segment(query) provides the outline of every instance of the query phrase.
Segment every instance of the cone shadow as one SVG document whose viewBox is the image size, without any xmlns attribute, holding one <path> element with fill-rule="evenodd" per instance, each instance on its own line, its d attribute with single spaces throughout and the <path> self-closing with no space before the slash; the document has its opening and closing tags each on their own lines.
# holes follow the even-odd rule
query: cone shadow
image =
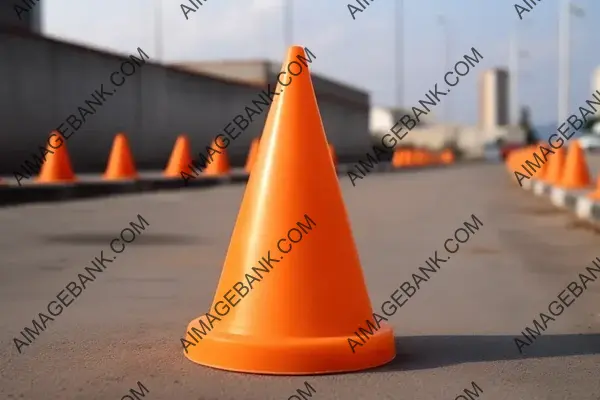
<svg viewBox="0 0 600 400">
<path fill-rule="evenodd" d="M 559 357 L 600 354 L 600 334 L 566 334 L 562 335 L 546 335 L 540 336 L 529 346 L 523 347 L 521 355 L 514 341 L 515 336 L 501 335 L 421 336 L 395 337 L 397 356 L 392 362 L 370 371 L 374 373 L 393 371 L 404 371 L 428 369 L 463 364 L 463 363 L 520 360 L 532 358 Z"/>
</svg>

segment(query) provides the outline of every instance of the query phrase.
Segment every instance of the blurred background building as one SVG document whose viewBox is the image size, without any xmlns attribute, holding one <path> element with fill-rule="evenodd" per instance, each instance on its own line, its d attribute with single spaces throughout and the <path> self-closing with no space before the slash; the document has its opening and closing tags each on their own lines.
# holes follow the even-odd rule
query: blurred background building
<svg viewBox="0 0 600 400">
<path fill-rule="evenodd" d="M 480 115 L 479 120 L 479 126 L 483 129 L 491 129 L 509 124 L 509 77 L 508 70 L 497 68 L 484 71 L 480 76 L 479 87 L 479 111 Z"/>
<path fill-rule="evenodd" d="M 125 85 L 101 107 L 68 142 L 71 155 L 77 171 L 83 172 L 103 170 L 115 132 L 124 132 L 128 135 L 139 168 L 163 169 L 177 134 L 186 133 L 190 136 L 194 152 L 198 153 L 269 84 L 275 85 L 282 60 L 268 57 L 227 60 L 200 60 L 193 56 L 179 57 L 177 62 L 166 62 L 162 55 L 164 26 L 160 23 L 161 11 L 156 7 L 155 33 L 143 37 L 154 37 L 144 50 L 151 55 L 150 61 L 128 79 Z M 40 0 L 18 19 L 14 7 L 19 1 L 0 6 L 0 71 L 4 79 L 0 89 L 0 118 L 3 122 L 3 133 L 0 137 L 0 173 L 9 174 L 43 145 L 49 132 L 55 129 L 102 85 L 109 85 L 109 77 L 126 58 L 125 54 L 92 48 L 97 44 L 78 45 L 59 39 L 52 39 L 41 34 L 42 13 L 49 3 Z M 338 75 L 310 72 L 328 139 L 335 147 L 341 161 L 353 162 L 364 155 L 370 145 L 378 142 L 403 115 L 408 114 L 415 97 L 407 98 L 406 80 L 420 80 L 422 76 L 405 77 L 405 50 L 404 10 L 400 1 L 394 4 L 393 48 L 388 49 L 393 62 L 392 74 L 380 74 L 396 98 L 386 106 L 370 104 L 373 94 L 357 87 L 359 80 L 339 80 Z M 511 85 L 516 85 L 520 68 L 515 64 L 510 70 L 490 64 L 488 70 L 476 70 L 478 99 L 466 103 L 457 101 L 454 92 L 422 120 L 403 140 L 401 145 L 420 146 L 436 149 L 451 145 L 473 157 L 481 156 L 486 145 L 493 142 L 523 143 L 526 135 L 515 117 L 522 108 Z M 450 18 L 439 18 L 440 39 L 438 80 L 449 69 L 458 51 L 455 42 L 454 24 Z M 251 140 L 261 134 L 266 116 L 266 111 L 228 148 L 233 163 L 240 166 L 244 163 Z M 292 14 L 288 6 L 284 13 L 282 42 L 293 43 Z M 455 115 L 466 109 L 478 109 L 478 121 L 472 124 L 458 123 Z M 600 90 L 600 68 L 592 74 L 592 88 Z M 524 49 L 515 44 L 512 51 L 515 61 Z M 563 81 L 570 75 L 566 64 L 562 70 Z M 460 85 L 474 86 L 474 76 Z M 568 80 L 560 86 L 569 91 Z M 137 48 L 131 48 L 128 54 L 137 54 Z M 569 29 L 563 29 L 561 35 L 568 36 Z M 318 63 L 321 56 L 314 48 Z"/>
</svg>

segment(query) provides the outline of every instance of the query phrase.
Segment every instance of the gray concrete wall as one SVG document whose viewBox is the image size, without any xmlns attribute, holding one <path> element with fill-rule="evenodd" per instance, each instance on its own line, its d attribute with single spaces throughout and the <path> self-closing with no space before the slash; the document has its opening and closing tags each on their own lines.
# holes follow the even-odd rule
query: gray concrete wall
<svg viewBox="0 0 600 400">
<path fill-rule="evenodd" d="M 119 132 L 127 133 L 139 169 L 161 169 L 165 166 L 177 135 L 184 132 L 190 136 L 194 152 L 197 153 L 212 141 L 237 114 L 243 113 L 244 107 L 259 99 L 258 95 L 267 85 L 258 85 L 198 74 L 152 63 L 153 53 L 143 49 L 151 59 L 142 66 L 138 66 L 135 73 L 101 106 L 96 106 L 96 113 L 88 116 L 84 125 L 68 139 L 67 144 L 76 172 L 98 172 L 104 170 L 114 135 Z M 9 28 L 0 28 L 0 75 L 3 81 L 0 87 L 0 174 L 11 175 L 42 146 L 46 145 L 48 134 L 59 127 L 70 114 L 78 115 L 77 108 L 85 105 L 85 100 L 92 100 L 92 94 L 104 84 L 105 91 L 116 89 L 110 80 L 111 74 L 119 69 L 129 55 L 119 56 L 45 38 Z M 358 95 L 347 91 L 336 94 L 331 82 L 312 76 L 321 112 L 328 137 L 335 146 L 341 159 L 352 158 L 364 151 L 368 143 L 368 95 Z M 243 165 L 250 141 L 261 134 L 268 109 L 265 110 L 228 148 L 232 162 L 236 165 Z M 130 54 L 140 57 L 137 49 L 131 49 Z"/>
<path fill-rule="evenodd" d="M 77 172 L 100 171 L 104 169 L 114 135 L 122 131 L 128 135 L 137 164 L 141 168 L 164 168 L 177 135 L 183 132 L 189 133 L 195 153 L 204 147 L 260 92 L 261 88 L 192 74 L 147 63 L 139 68 L 112 97 L 108 97 L 104 105 L 97 108 L 96 114 L 88 117 L 85 125 L 69 138 L 67 145 Z M 103 83 L 106 91 L 114 87 L 110 81 L 111 72 L 118 71 L 124 58 L 14 31 L 0 30 L 0 75 L 3 81 L 0 85 L 0 174 L 11 174 L 40 146 L 44 146 L 48 134 L 55 129 L 71 114 L 77 114 L 77 107 L 82 106 Z M 249 141 L 263 129 L 265 113 L 229 146 L 233 160 L 245 157 Z M 138 55 L 137 49 L 131 49 L 131 54 Z"/>
</svg>

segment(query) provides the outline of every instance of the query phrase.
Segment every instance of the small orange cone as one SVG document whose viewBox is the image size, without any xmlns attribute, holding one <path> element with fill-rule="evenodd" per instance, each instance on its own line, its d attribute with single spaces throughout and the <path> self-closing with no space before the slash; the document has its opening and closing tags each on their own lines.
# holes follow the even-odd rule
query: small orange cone
<svg viewBox="0 0 600 400">
<path fill-rule="evenodd" d="M 600 202 L 600 177 L 599 175 L 597 182 L 596 189 L 587 195 L 587 197 L 593 200 L 599 200 Z"/>
<path fill-rule="evenodd" d="M 565 163 L 565 169 L 558 186 L 568 189 L 581 189 L 589 187 L 592 183 L 588 168 L 584 151 L 581 147 L 579 141 L 577 140 L 570 143 Z"/>
<path fill-rule="evenodd" d="M 221 137 L 217 137 L 213 143 L 214 144 L 210 147 L 218 152 L 212 155 L 212 161 L 206 165 L 204 172 L 207 175 L 222 175 L 230 173 L 230 165 L 228 155 L 223 141 Z"/>
<path fill-rule="evenodd" d="M 260 142 L 260 138 L 256 138 L 252 140 L 249 150 L 245 167 L 245 171 L 249 174 L 251 171 L 255 163 L 257 154 L 258 154 L 258 150 Z"/>
<path fill-rule="evenodd" d="M 446 149 L 442 151 L 440 158 L 441 163 L 446 164 L 450 164 L 454 163 L 454 154 L 451 149 Z"/>
<path fill-rule="evenodd" d="M 122 132 L 116 135 L 114 140 L 106 170 L 104 174 L 104 179 L 109 180 L 134 179 L 138 177 L 129 144 L 127 138 Z"/>
<path fill-rule="evenodd" d="M 393 153 L 392 160 L 392 166 L 396 168 L 399 168 L 403 166 L 405 161 L 405 153 L 402 149 L 398 149 Z"/>
<path fill-rule="evenodd" d="M 329 150 L 330 155 L 334 166 L 337 166 L 338 164 L 338 160 L 336 152 L 334 147 L 332 144 L 328 144 Z"/>
<path fill-rule="evenodd" d="M 44 162 L 41 167 L 39 175 L 35 181 L 39 183 L 56 183 L 73 182 L 77 180 L 73 170 L 67 148 L 66 140 L 58 131 L 53 131 L 50 136 L 56 135 L 52 145 L 59 148 L 54 148 L 48 143 L 47 147 L 48 153 Z M 57 142 L 60 140 L 62 142 L 59 147 Z"/>
<path fill-rule="evenodd" d="M 188 359 L 199 364 L 232 371 L 282 375 L 308 375 L 362 370 L 387 363 L 395 357 L 394 335 L 390 325 L 382 323 L 362 346 L 353 352 L 348 338 L 353 338 L 357 329 L 373 319 L 373 313 L 337 177 L 333 166 L 308 69 L 304 69 L 281 94 L 281 84 L 276 89 L 277 96 L 270 107 L 255 166 L 247 184 L 210 313 L 214 315 L 220 309 L 219 318 L 194 345 L 192 333 L 201 325 L 197 319 L 191 322 L 185 338 L 192 343 L 184 350 Z M 286 235 L 300 222 L 310 225 L 300 240 L 293 232 L 294 245 Z M 305 53 L 302 47 L 292 46 L 289 51 L 284 66 Z M 233 299 L 235 306 L 224 310 L 224 297 Z M 249 287 L 245 294 L 236 295 L 234 288 Z M 271 263 L 272 271 L 258 263 Z"/>
<path fill-rule="evenodd" d="M 193 159 L 191 155 L 191 147 L 189 139 L 187 135 L 183 134 L 178 137 L 176 141 L 167 165 L 163 174 L 168 177 L 181 177 L 183 172 L 190 175 L 194 174 L 192 167 Z"/>
<path fill-rule="evenodd" d="M 564 171 L 565 157 L 565 151 L 563 146 L 558 149 L 556 149 L 555 153 L 548 156 L 548 165 L 546 173 L 544 175 L 544 182 L 545 182 L 551 185 L 556 185 L 560 183 Z M 519 161 L 524 160 L 521 156 Z"/>
</svg>

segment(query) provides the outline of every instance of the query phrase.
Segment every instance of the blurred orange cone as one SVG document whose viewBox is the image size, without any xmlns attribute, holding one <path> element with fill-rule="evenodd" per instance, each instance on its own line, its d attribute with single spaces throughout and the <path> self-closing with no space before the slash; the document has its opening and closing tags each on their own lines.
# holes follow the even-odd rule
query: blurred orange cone
<svg viewBox="0 0 600 400">
<path fill-rule="evenodd" d="M 250 173 L 254 164 L 255 164 L 257 153 L 258 155 L 258 150 L 260 142 L 260 138 L 256 138 L 252 140 L 249 150 L 245 167 L 245 172 Z"/>
<path fill-rule="evenodd" d="M 196 343 L 185 348 L 186 357 L 196 363 L 226 370 L 256 373 L 286 375 L 319 374 L 360 370 L 385 364 L 395 357 L 394 335 L 390 326 L 383 322 L 365 344 L 353 354 L 348 337 L 354 337 L 357 328 L 374 317 L 337 177 L 332 163 L 309 72 L 305 68 L 281 94 L 281 84 L 276 87 L 276 96 L 269 111 L 255 166 L 247 184 L 211 310 L 223 310 L 223 298 L 236 296 L 238 306 L 229 308 Z M 309 225 L 304 236 L 292 245 L 286 236 L 299 220 Z M 261 257 L 267 264 L 272 259 L 274 269 L 270 271 L 264 266 L 266 275 L 258 274 L 263 280 L 253 277 L 259 272 L 252 268 Z M 301 47 L 290 47 L 284 66 L 306 54 Z M 193 328 L 201 325 L 195 320 L 190 323 L 186 337 L 189 342 Z M 249 277 L 260 282 L 252 284 Z"/>
<path fill-rule="evenodd" d="M 191 154 L 191 147 L 188 135 L 182 134 L 177 139 L 167 165 L 163 174 L 168 177 L 181 177 L 183 172 L 190 175 L 195 174 L 192 168 L 193 160 Z"/>
<path fill-rule="evenodd" d="M 404 150 L 400 149 L 398 149 L 393 153 L 392 160 L 392 166 L 396 168 L 399 168 L 403 166 L 405 162 L 405 154 Z"/>
<path fill-rule="evenodd" d="M 451 149 L 447 149 L 443 150 L 441 155 L 440 158 L 442 163 L 445 164 L 452 164 L 454 161 L 454 154 Z"/>
<path fill-rule="evenodd" d="M 214 144 L 210 147 L 214 150 L 218 152 L 210 156 L 212 160 L 206 166 L 205 171 L 204 171 L 206 175 L 222 175 L 230 173 L 230 165 L 228 155 L 223 141 L 221 137 L 217 137 L 213 143 Z"/>
<path fill-rule="evenodd" d="M 578 140 L 576 140 L 570 143 L 567 154 L 565 163 L 564 172 L 558 185 L 563 188 L 570 189 L 582 189 L 590 186 L 592 182 L 590 176 L 584 150 L 581 147 Z"/>
<path fill-rule="evenodd" d="M 75 176 L 67 149 L 66 140 L 59 132 L 54 131 L 50 134 L 50 138 L 54 135 L 56 137 L 51 146 L 49 142 L 47 146 L 48 153 L 45 158 L 45 162 L 42 164 L 39 175 L 35 181 L 39 183 L 56 183 L 73 182 L 77 180 L 76 176 Z"/>
<path fill-rule="evenodd" d="M 109 180 L 136 179 L 138 176 L 133 158 L 127 138 L 125 134 L 119 132 L 114 139 L 106 170 L 104 174 L 104 179 Z"/>
<path fill-rule="evenodd" d="M 600 200 L 600 177 L 599 175 L 597 182 L 596 189 L 587 195 L 587 197 L 593 200 Z"/>
<path fill-rule="evenodd" d="M 544 182 L 545 182 L 551 185 L 556 185 L 560 183 L 564 171 L 565 159 L 565 152 L 564 147 L 559 147 L 561 148 L 555 150 L 555 153 L 548 156 L 548 164 L 547 171 L 544 175 Z"/>
</svg>

